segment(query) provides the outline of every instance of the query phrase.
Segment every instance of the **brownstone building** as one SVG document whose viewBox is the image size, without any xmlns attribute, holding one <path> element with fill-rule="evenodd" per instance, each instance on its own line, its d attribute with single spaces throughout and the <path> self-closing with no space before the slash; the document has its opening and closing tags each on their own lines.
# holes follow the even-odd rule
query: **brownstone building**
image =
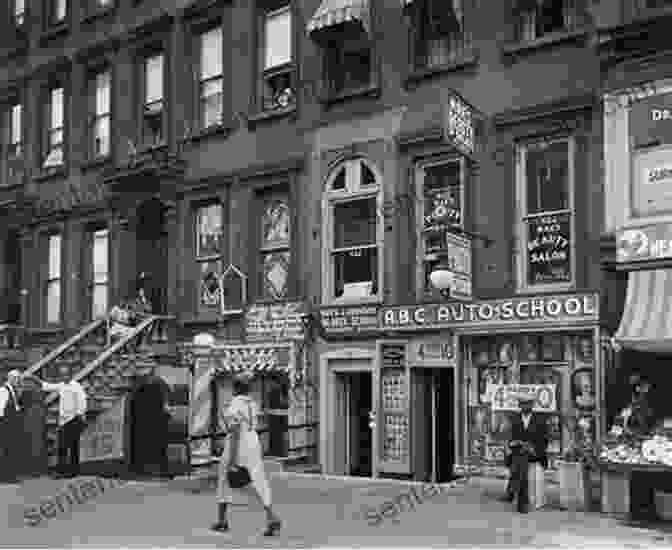
<svg viewBox="0 0 672 550">
<path fill-rule="evenodd" d="M 194 454 L 210 452 L 209 434 L 219 431 L 216 409 L 230 397 L 229 372 L 250 367 L 262 372 L 255 390 L 267 415 L 264 436 L 268 454 L 316 463 L 328 473 L 407 476 L 442 481 L 469 460 L 492 466 L 501 463 L 512 385 L 521 385 L 545 397 L 537 403 L 553 422 L 551 454 L 557 457 L 570 445 L 578 418 L 590 418 L 596 437 L 603 432 L 605 398 L 600 321 L 601 251 L 605 205 L 602 178 L 602 36 L 639 14 L 639 0 L 602 1 L 354 0 L 198 0 L 11 0 L 4 12 L 1 64 L 3 140 L 0 183 L 5 332 L 22 340 L 6 357 L 50 378 L 78 376 L 103 410 L 126 394 L 129 402 L 150 374 L 190 388 L 189 415 Z M 115 346 L 99 334 L 111 307 L 133 297 L 142 273 L 155 317 Z M 447 261 L 450 265 L 449 289 L 440 294 L 432 285 L 432 271 Z M 573 384 L 587 379 L 588 403 L 578 407 Z M 126 345 L 153 333 L 142 352 Z"/>
</svg>

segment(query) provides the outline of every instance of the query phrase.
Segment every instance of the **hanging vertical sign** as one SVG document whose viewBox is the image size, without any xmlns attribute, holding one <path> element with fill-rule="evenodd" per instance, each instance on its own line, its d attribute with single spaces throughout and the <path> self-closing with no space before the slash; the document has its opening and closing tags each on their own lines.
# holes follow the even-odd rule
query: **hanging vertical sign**
<svg viewBox="0 0 672 550">
<path fill-rule="evenodd" d="M 451 143 L 465 156 L 470 157 L 475 153 L 476 117 L 474 109 L 463 100 L 458 94 L 450 90 L 444 104 L 444 138 Z"/>
</svg>

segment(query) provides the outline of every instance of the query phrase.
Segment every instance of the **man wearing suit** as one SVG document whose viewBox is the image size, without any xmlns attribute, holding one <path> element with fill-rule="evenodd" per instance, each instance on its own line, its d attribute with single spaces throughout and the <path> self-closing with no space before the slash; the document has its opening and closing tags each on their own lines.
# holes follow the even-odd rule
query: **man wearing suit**
<svg viewBox="0 0 672 550">
<path fill-rule="evenodd" d="M 508 500 L 512 501 L 517 498 L 517 510 L 522 513 L 527 513 L 531 503 L 534 509 L 544 506 L 543 483 L 544 469 L 548 466 L 546 451 L 548 440 L 547 425 L 544 417 L 533 412 L 534 397 L 525 395 L 519 396 L 520 413 L 514 417 L 512 422 L 511 439 L 509 443 L 511 478 L 507 492 Z M 531 486 L 534 494 L 530 495 Z"/>
</svg>

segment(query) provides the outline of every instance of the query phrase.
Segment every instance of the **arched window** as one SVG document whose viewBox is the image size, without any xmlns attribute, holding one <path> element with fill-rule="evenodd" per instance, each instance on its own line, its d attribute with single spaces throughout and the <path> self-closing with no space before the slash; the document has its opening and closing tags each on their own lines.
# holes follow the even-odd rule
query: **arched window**
<svg viewBox="0 0 672 550">
<path fill-rule="evenodd" d="M 375 301 L 381 297 L 383 228 L 381 215 L 382 203 L 382 180 L 375 167 L 363 159 L 357 158 L 344 161 L 335 167 L 329 175 L 324 195 L 324 272 L 326 276 L 323 294 L 323 302 L 358 302 Z"/>
</svg>

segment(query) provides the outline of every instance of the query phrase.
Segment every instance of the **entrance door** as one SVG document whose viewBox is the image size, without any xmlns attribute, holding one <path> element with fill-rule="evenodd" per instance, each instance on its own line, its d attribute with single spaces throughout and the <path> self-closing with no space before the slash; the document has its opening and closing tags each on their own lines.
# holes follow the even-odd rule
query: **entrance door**
<svg viewBox="0 0 672 550">
<path fill-rule="evenodd" d="M 7 230 L 2 249 L 2 264 L 0 267 L 3 271 L 0 275 L 1 292 L 0 315 L 0 321 L 15 324 L 20 323 L 21 256 L 21 251 L 18 233 L 14 230 Z"/>
<path fill-rule="evenodd" d="M 453 369 L 449 368 L 415 368 L 412 376 L 413 422 L 413 469 L 415 478 L 420 481 L 447 482 L 453 478 L 455 437 L 454 428 L 455 415 Z"/>
<path fill-rule="evenodd" d="M 167 262 L 168 253 L 167 242 L 167 234 L 165 226 L 164 206 L 162 202 L 157 199 L 152 199 L 140 205 L 137 212 L 136 233 L 137 244 L 136 271 L 136 279 L 143 273 L 148 277 L 145 286 L 145 291 L 152 305 L 153 313 L 166 314 L 167 280 L 168 267 Z M 133 289 L 134 294 L 137 289 Z"/>
<path fill-rule="evenodd" d="M 370 427 L 370 414 L 372 410 L 372 372 L 356 372 L 344 373 L 336 373 L 336 432 L 333 439 L 335 445 L 336 471 L 341 474 L 368 477 L 372 475 L 373 453 L 372 440 L 372 431 Z"/>
</svg>

